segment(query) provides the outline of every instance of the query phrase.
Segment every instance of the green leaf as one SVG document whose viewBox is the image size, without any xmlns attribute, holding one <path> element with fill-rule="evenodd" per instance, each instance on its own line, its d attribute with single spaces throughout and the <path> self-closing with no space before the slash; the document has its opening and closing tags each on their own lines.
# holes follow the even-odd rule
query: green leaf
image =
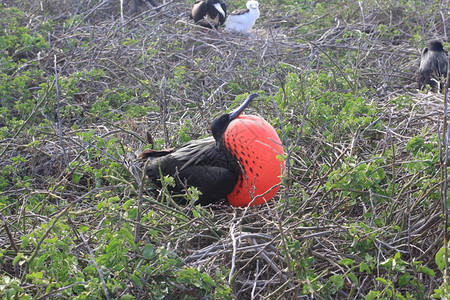
<svg viewBox="0 0 450 300">
<path fill-rule="evenodd" d="M 440 271 L 444 271 L 443 270 L 445 266 L 444 250 L 444 246 L 436 253 L 435 257 L 435 261 Z"/>
<path fill-rule="evenodd" d="M 35 265 L 38 267 L 42 267 L 41 266 L 47 259 L 50 255 L 49 253 L 44 253 L 35 261 Z"/>
<path fill-rule="evenodd" d="M 214 280 L 212 279 L 214 278 L 212 278 L 206 274 L 203 274 L 203 281 L 210 286 L 214 286 L 212 287 L 216 286 L 216 284 Z"/>
<path fill-rule="evenodd" d="M 143 255 L 146 259 L 150 259 L 154 254 L 154 246 L 152 244 L 148 244 L 144 247 L 143 251 Z"/>
<path fill-rule="evenodd" d="M 385 261 L 380 263 L 380 267 L 381 266 L 389 270 L 392 270 L 395 263 L 393 258 L 390 258 L 386 260 Z"/>
<path fill-rule="evenodd" d="M 86 274 L 91 274 L 91 275 L 96 273 L 97 272 L 94 266 L 90 265 L 88 266 L 83 269 L 83 273 Z"/>
<path fill-rule="evenodd" d="M 359 271 L 361 272 L 368 271 L 366 272 L 371 273 L 371 271 L 369 265 L 368 266 L 365 262 L 361 262 L 360 264 Z"/>
<path fill-rule="evenodd" d="M 108 200 L 109 203 L 112 203 L 120 201 L 120 197 L 116 196 L 112 197 L 111 196 Z"/>
<path fill-rule="evenodd" d="M 393 294 L 393 291 L 391 289 L 387 289 L 386 291 L 386 295 L 387 294 L 389 298 L 392 298 Z"/>
<path fill-rule="evenodd" d="M 420 272 L 429 276 L 433 277 L 435 276 L 435 272 L 431 269 L 425 266 L 422 266 L 418 267 L 418 272 Z"/>
<path fill-rule="evenodd" d="M 140 286 L 141 288 L 143 284 L 139 277 L 134 274 L 133 275 L 132 273 L 130 277 L 134 284 L 135 285 L 140 288 Z"/>
<path fill-rule="evenodd" d="M 387 286 L 388 285 L 389 285 L 388 281 L 383 278 L 379 277 L 377 277 L 376 280 L 381 283 Z"/>
<path fill-rule="evenodd" d="M 381 293 L 378 291 L 370 291 L 365 298 L 365 300 L 372 300 L 377 298 L 377 296 Z"/>
<path fill-rule="evenodd" d="M 130 227 L 129 223 L 124 223 L 122 227 L 119 231 L 119 235 L 123 238 L 132 246 L 133 250 L 136 250 L 136 245 L 134 242 L 134 236 Z"/>
<path fill-rule="evenodd" d="M 124 210 L 128 210 L 130 206 L 134 203 L 135 200 L 133 199 L 129 199 L 131 200 L 127 200 L 123 205 L 123 208 Z"/>
<path fill-rule="evenodd" d="M 401 276 L 400 277 L 398 281 L 398 285 L 401 287 L 403 287 L 407 285 L 411 279 L 411 276 L 407 273 L 406 273 Z"/>
<path fill-rule="evenodd" d="M 396 293 L 394 296 L 394 299 L 397 300 L 406 300 L 406 298 L 402 295 L 400 293 Z M 411 298 L 412 300 L 412 297 Z"/>
<path fill-rule="evenodd" d="M 157 236 L 159 232 L 157 230 L 151 229 L 148 231 L 148 235 L 149 234 L 154 237 L 156 237 Z"/>
<path fill-rule="evenodd" d="M 359 283 L 359 281 L 357 277 L 354 273 L 348 273 L 347 276 L 354 284 L 358 285 Z"/>
<path fill-rule="evenodd" d="M 73 172 L 72 178 L 74 183 L 77 184 L 79 183 L 83 175 L 82 174 L 74 173 Z"/>
<path fill-rule="evenodd" d="M 337 289 L 342 289 L 342 288 L 344 284 L 344 278 L 342 276 L 338 275 L 334 275 L 330 277 L 330 281 L 334 283 Z"/>
<path fill-rule="evenodd" d="M 198 218 L 200 216 L 202 215 L 198 212 L 198 211 L 194 209 L 193 211 L 192 209 L 192 213 L 194 218 Z"/>
<path fill-rule="evenodd" d="M 100 210 L 104 208 L 106 208 L 109 206 L 104 202 L 103 201 L 98 203 L 96 208 L 98 209 L 96 210 Z"/>
<path fill-rule="evenodd" d="M 354 260 L 347 258 L 345 259 L 343 259 L 338 262 L 341 265 L 346 265 L 344 266 L 353 265 L 354 261 Z"/>
<path fill-rule="evenodd" d="M 43 277 L 43 273 L 42 271 L 40 272 L 34 272 L 30 274 L 28 274 L 27 273 L 26 278 L 31 279 L 42 279 Z"/>
<path fill-rule="evenodd" d="M 24 255 L 23 253 L 19 252 L 14 259 L 12 264 L 15 265 L 21 260 Z"/>
</svg>

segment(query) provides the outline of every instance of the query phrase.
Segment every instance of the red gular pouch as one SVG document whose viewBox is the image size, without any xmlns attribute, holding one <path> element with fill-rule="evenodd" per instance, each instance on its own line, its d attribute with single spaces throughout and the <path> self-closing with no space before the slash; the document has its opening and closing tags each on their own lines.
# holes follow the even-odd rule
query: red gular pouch
<svg viewBox="0 0 450 300">
<path fill-rule="evenodd" d="M 224 133 L 225 148 L 238 160 L 242 171 L 235 186 L 233 191 L 226 197 L 232 206 L 239 207 L 251 206 L 263 204 L 273 198 L 277 192 L 281 181 L 280 177 L 286 164 L 276 156 L 284 156 L 284 150 L 279 137 L 275 130 L 269 123 L 259 116 L 249 115 L 241 115 L 229 123 Z"/>
</svg>

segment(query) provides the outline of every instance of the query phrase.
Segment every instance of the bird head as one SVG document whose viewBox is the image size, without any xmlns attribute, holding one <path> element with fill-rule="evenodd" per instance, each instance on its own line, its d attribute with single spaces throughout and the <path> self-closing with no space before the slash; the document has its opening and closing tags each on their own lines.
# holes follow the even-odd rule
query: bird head
<svg viewBox="0 0 450 300">
<path fill-rule="evenodd" d="M 259 4 L 258 1 L 252 0 L 251 0 L 246 3 L 246 7 L 250 10 L 251 9 L 258 9 Z"/>
<path fill-rule="evenodd" d="M 429 42 L 429 49 L 433 51 L 444 51 L 443 45 L 441 41 L 438 40 L 434 40 Z"/>
<path fill-rule="evenodd" d="M 254 93 L 249 95 L 245 101 L 237 108 L 231 112 L 223 115 L 214 120 L 211 127 L 213 136 L 216 142 L 218 146 L 222 141 L 224 133 L 230 123 L 231 122 L 239 117 L 240 115 L 245 109 L 252 101 L 252 100 L 258 96 L 258 94 Z"/>
<path fill-rule="evenodd" d="M 220 0 L 207 0 L 207 3 L 215 7 L 215 8 L 219 13 L 223 15 L 224 18 L 226 18 L 226 14 L 221 5 L 222 3 L 222 1 Z"/>
</svg>

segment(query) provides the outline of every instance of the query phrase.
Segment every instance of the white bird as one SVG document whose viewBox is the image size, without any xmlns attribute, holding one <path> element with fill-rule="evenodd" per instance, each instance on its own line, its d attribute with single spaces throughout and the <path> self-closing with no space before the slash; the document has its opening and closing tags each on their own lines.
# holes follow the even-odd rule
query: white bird
<svg viewBox="0 0 450 300">
<path fill-rule="evenodd" d="M 255 22 L 259 17 L 260 13 L 258 8 L 259 4 L 258 1 L 251 0 L 246 3 L 247 9 L 242 11 L 237 12 L 233 12 L 233 13 L 229 15 L 225 23 L 226 29 L 244 33 L 250 31 L 253 26 Z"/>
</svg>

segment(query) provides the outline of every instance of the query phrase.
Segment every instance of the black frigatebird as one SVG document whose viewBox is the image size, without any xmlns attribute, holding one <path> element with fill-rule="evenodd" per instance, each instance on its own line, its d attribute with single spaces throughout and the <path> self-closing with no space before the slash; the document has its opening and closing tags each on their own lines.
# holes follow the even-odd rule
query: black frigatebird
<svg viewBox="0 0 450 300">
<path fill-rule="evenodd" d="M 222 115 L 213 121 L 212 128 L 213 137 L 197 140 L 193 140 L 175 149 L 157 151 L 153 150 L 145 150 L 138 158 L 150 158 L 145 171 L 152 182 L 160 186 L 160 175 L 172 175 L 176 180 L 176 187 L 170 189 L 174 194 L 183 194 L 186 187 L 195 186 L 202 193 L 196 204 L 206 205 L 226 198 L 232 206 L 258 205 L 270 200 L 276 193 L 279 187 L 281 174 L 284 167 L 284 161 L 279 159 L 277 155 L 284 155 L 283 147 L 276 131 L 269 123 L 259 116 L 241 114 L 258 94 L 251 94 L 239 107 L 230 113 Z"/>
<path fill-rule="evenodd" d="M 226 4 L 220 0 L 197 0 L 194 4 L 192 8 L 190 16 L 194 21 L 198 25 L 209 28 L 216 28 L 224 23 L 226 18 Z"/>
<path fill-rule="evenodd" d="M 422 50 L 420 64 L 417 76 L 418 77 L 419 89 L 424 89 L 426 85 L 430 85 L 433 92 L 436 92 L 439 85 L 441 85 L 440 89 L 442 90 L 443 82 L 442 78 L 446 78 L 447 74 L 448 62 L 448 52 L 444 49 L 441 41 L 437 40 L 432 40 L 434 41 L 429 42 L 428 47 L 426 47 Z"/>
</svg>

